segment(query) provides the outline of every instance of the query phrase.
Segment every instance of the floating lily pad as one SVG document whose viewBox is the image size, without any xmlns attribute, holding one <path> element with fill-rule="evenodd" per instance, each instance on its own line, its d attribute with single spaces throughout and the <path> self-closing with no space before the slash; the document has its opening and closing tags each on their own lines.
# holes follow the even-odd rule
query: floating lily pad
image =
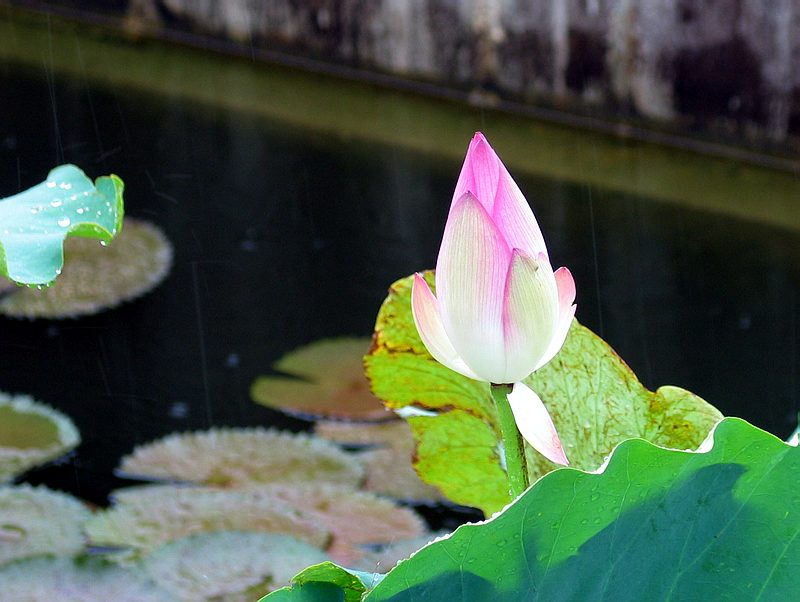
<svg viewBox="0 0 800 602">
<path fill-rule="evenodd" d="M 61 165 L 49 173 L 46 181 L 16 195 L 0 200 L 0 273 L 21 284 L 42 285 L 52 282 L 59 275 L 63 262 L 63 242 L 68 235 L 92 238 L 108 241 L 121 229 L 123 214 L 123 182 L 115 175 L 100 177 L 94 183 L 75 165 Z"/>
<path fill-rule="evenodd" d="M 163 485 L 128 488 L 115 492 L 115 504 L 107 510 L 96 514 L 88 521 L 86 529 L 91 542 L 96 545 L 124 548 L 130 548 L 129 552 L 118 555 L 119 559 L 131 558 L 148 553 L 160 546 L 189 535 L 219 531 L 237 531 L 288 534 L 297 537 L 316 547 L 324 548 L 330 540 L 330 531 L 318 521 L 317 516 L 277 498 L 266 490 L 230 490 Z"/>
<path fill-rule="evenodd" d="M 19 559 L 40 555 L 70 556 L 79 553 L 84 547 L 83 527 L 90 514 L 89 510 L 78 500 L 68 495 L 50 490 L 44 487 L 32 487 L 28 485 L 0 486 L 0 565 Z"/>
<path fill-rule="evenodd" d="M 413 452 L 415 445 L 413 434 L 407 422 L 400 420 L 388 421 L 390 422 L 372 423 L 358 423 L 335 421 L 320 421 L 314 424 L 314 433 L 318 436 L 337 443 L 354 447 L 389 447 L 402 451 Z"/>
<path fill-rule="evenodd" d="M 446 532 L 427 533 L 417 538 L 402 540 L 368 552 L 355 563 L 352 568 L 370 573 L 384 574 L 391 570 L 400 561 L 408 558 L 414 553 L 435 539 L 448 535 L 447 531 Z"/>
<path fill-rule="evenodd" d="M 398 539 L 404 539 L 418 536 L 426 531 L 423 521 L 412 509 L 405 508 L 367 492 L 357 491 L 344 487 L 322 483 L 267 486 L 261 489 L 284 503 L 315 516 L 319 522 L 327 528 L 333 537 L 333 543 L 352 545 L 389 543 Z"/>
<path fill-rule="evenodd" d="M 217 532 L 191 536 L 160 547 L 142 561 L 142 569 L 149 577 L 178 600 L 211 600 L 229 602 L 251 602 L 268 592 L 288 584 L 292 576 L 307 566 L 329 560 L 325 553 L 303 541 L 284 535 L 261 533 Z"/>
<path fill-rule="evenodd" d="M 413 408 L 434 412 L 439 415 L 407 418 L 418 443 L 415 458 L 416 469 L 422 479 L 440 488 L 449 498 L 457 503 L 477 507 L 490 515 L 511 501 L 499 449 L 499 430 L 488 384 L 468 379 L 439 364 L 428 353 L 419 337 L 412 317 L 410 300 L 412 277 L 394 283 L 378 314 L 373 347 L 364 362 L 375 393 L 392 409 Z M 525 380 L 541 397 L 553 418 L 572 466 L 589 470 L 597 468 L 615 445 L 627 438 L 641 437 L 658 444 L 679 449 L 695 449 L 722 415 L 715 408 L 694 394 L 676 387 L 662 387 L 654 392 L 648 391 L 628 367 L 602 339 L 575 321 L 559 354 L 548 364 Z M 525 451 L 532 481 L 556 467 L 529 447 Z M 433 273 L 427 272 L 426 279 L 433 285 Z"/>
<path fill-rule="evenodd" d="M 410 503 L 439 502 L 448 501 L 439 489 L 422 481 L 417 474 L 413 466 L 411 453 L 405 453 L 392 448 L 365 451 L 358 454 L 366 472 L 366 479 L 363 486 L 364 490 Z"/>
<path fill-rule="evenodd" d="M 137 448 L 131 455 L 124 458 L 119 469 L 120 474 L 148 478 L 177 480 L 221 487 L 244 487 L 273 482 L 328 482 L 357 487 L 365 474 L 359 462 L 328 441 L 303 434 L 296 434 L 258 428 L 244 429 L 215 429 L 204 432 L 171 435 L 153 443 Z"/>
<path fill-rule="evenodd" d="M 27 395 L 11 395 L 0 392 L 0 482 L 6 481 L 36 466 L 60 457 L 76 447 L 81 440 L 76 428 L 69 418 L 46 405 L 35 401 Z"/>
<path fill-rule="evenodd" d="M 0 569 L 0 592 L 4 601 L 15 602 L 177 602 L 170 593 L 160 588 L 140 572 L 108 564 L 99 559 L 83 559 L 77 562 L 67 558 L 37 558 L 10 564 Z"/>
<path fill-rule="evenodd" d="M 391 419 L 396 417 L 387 411 L 381 403 L 370 391 L 369 384 L 365 377 L 362 359 L 370 344 L 370 339 L 350 338 L 338 338 L 318 341 L 295 350 L 281 358 L 272 368 L 291 377 L 261 376 L 252 384 L 251 397 L 259 404 L 282 411 L 288 414 L 310 419 L 327 418 L 370 421 Z"/>
<path fill-rule="evenodd" d="M 161 230 L 148 222 L 126 217 L 124 227 L 110 244 L 103 246 L 95 240 L 83 238 L 68 238 L 64 244 L 65 261 L 61 275 L 51 286 L 41 289 L 17 287 L 12 290 L 6 286 L 0 299 L 0 313 L 11 317 L 57 319 L 70 318 L 97 313 L 143 295 L 159 284 L 169 272 L 172 261 L 172 247 Z"/>
</svg>

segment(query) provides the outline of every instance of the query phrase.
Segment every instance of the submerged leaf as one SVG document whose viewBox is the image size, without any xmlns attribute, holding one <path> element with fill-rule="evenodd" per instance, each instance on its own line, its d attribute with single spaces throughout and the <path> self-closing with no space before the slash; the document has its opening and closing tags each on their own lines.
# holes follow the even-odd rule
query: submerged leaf
<svg viewBox="0 0 800 602">
<path fill-rule="evenodd" d="M 62 556 L 71 556 L 80 552 L 84 546 L 83 526 L 90 515 L 89 510 L 78 500 L 69 495 L 53 491 L 43 487 L 32 487 L 28 485 L 0 486 L 0 565 L 16 560 L 44 554 Z"/>
<path fill-rule="evenodd" d="M 391 408 L 413 407 L 436 412 L 438 416 L 419 416 L 408 419 L 418 443 L 415 466 L 422 479 L 438 487 L 455 502 L 480 508 L 487 514 L 497 511 L 510 500 L 498 446 L 500 436 L 488 384 L 468 379 L 442 366 L 428 354 L 417 333 L 411 312 L 410 299 L 412 277 L 393 283 L 377 317 L 373 346 L 364 361 L 374 392 Z M 721 415 L 717 410 L 695 395 L 675 387 L 663 387 L 654 393 L 647 390 L 625 364 L 603 340 L 575 320 L 563 347 L 554 360 L 525 380 L 541 397 L 553 418 L 572 466 L 589 470 L 597 468 L 614 446 L 626 438 L 641 437 L 662 445 L 681 449 L 697 447 Z M 526 451 L 532 481 L 556 467 L 528 447 Z M 433 274 L 429 271 L 424 277 L 433 286 Z"/>
<path fill-rule="evenodd" d="M 259 428 L 247 429 L 225 428 L 196 433 L 174 434 L 136 449 L 130 456 L 124 457 L 118 472 L 123 475 L 132 475 L 138 478 L 168 479 L 224 487 L 245 487 L 274 482 L 328 482 L 357 487 L 365 473 L 357 460 L 328 441 L 303 434 L 295 434 Z"/>
<path fill-rule="evenodd" d="M 76 447 L 81 441 L 77 430 L 69 418 L 46 405 L 35 401 L 28 396 L 20 395 L 13 396 L 0 391 L 0 482 L 6 481 L 36 466 L 60 457 Z"/>
<path fill-rule="evenodd" d="M 123 214 L 123 182 L 115 175 L 100 177 L 94 183 L 75 165 L 63 165 L 51 170 L 46 181 L 16 195 L 0 200 L 0 273 L 18 283 L 43 285 L 52 282 L 58 275 L 63 263 L 62 243 L 68 235 L 99 239 L 107 242 L 121 229 Z"/>
<path fill-rule="evenodd" d="M 64 244 L 65 261 L 61 276 L 51 286 L 42 289 L 13 287 L 4 289 L 5 295 L 0 298 L 0 313 L 13 317 L 59 319 L 96 313 L 141 296 L 159 284 L 168 274 L 172 261 L 172 247 L 161 230 L 147 222 L 126 217 L 123 228 L 111 244 L 103 247 L 95 240 L 76 238 L 67 239 Z"/>
<path fill-rule="evenodd" d="M 249 602 L 268 592 L 288 584 L 292 576 L 307 566 L 326 561 L 327 557 L 321 550 L 289 536 L 263 533 L 217 532 L 190 536 L 160 547 L 142 561 L 142 571 L 178 600 L 216 600 L 228 602 Z"/>
<path fill-rule="evenodd" d="M 394 415 L 388 413 L 381 403 L 370 391 L 369 384 L 364 375 L 362 358 L 369 346 L 369 339 L 349 338 L 320 340 L 285 355 L 272 368 L 292 377 L 270 376 L 259 377 L 252 385 L 251 394 L 254 401 L 267 407 L 305 418 L 328 418 L 371 421 L 393 419 Z"/>
<path fill-rule="evenodd" d="M 395 567 L 363 597 L 364 602 L 435 600 L 482 602 L 489 600 L 590 600 L 622 602 L 648 600 L 796 600 L 796 568 L 800 563 L 800 497 L 796 493 L 800 462 L 800 450 L 738 419 L 727 418 L 713 430 L 713 446 L 702 454 L 661 448 L 640 439 L 630 439 L 617 446 L 601 474 L 566 468 L 548 473 L 508 507 L 488 521 L 459 527 L 452 535 L 427 546 Z M 295 585 L 309 581 L 304 572 L 293 579 L 293 586 L 266 597 L 265 601 L 295 602 L 303 599 L 303 590 Z M 345 596 L 344 577 L 338 575 L 327 583 Z M 352 578 L 367 583 L 364 573 L 351 573 Z M 329 597 L 315 600 L 337 600 L 329 587 Z"/>
<path fill-rule="evenodd" d="M 84 559 L 80 561 L 64 558 L 37 558 L 11 564 L 0 569 L 0 591 L 4 600 L 22 602 L 175 602 L 175 598 L 168 592 L 162 589 L 139 572 L 108 564 L 99 559 Z"/>
<path fill-rule="evenodd" d="M 115 504 L 109 509 L 94 515 L 87 524 L 86 530 L 91 542 L 96 545 L 126 548 L 132 548 L 128 554 L 121 554 L 122 558 L 149 553 L 159 546 L 193 534 L 220 531 L 237 531 L 286 534 L 297 537 L 316 547 L 324 548 L 330 540 L 330 531 L 316 519 L 315 515 L 279 499 L 269 492 L 260 490 L 230 490 L 162 485 L 130 488 L 115 492 Z"/>
</svg>

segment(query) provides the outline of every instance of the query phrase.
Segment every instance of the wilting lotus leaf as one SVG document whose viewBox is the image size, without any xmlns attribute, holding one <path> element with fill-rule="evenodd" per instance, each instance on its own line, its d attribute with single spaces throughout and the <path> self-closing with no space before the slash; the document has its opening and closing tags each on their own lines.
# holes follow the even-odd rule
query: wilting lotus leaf
<svg viewBox="0 0 800 602">
<path fill-rule="evenodd" d="M 377 583 L 362 573 L 350 573 L 362 583 L 363 602 L 412 602 L 422 600 L 456 600 L 467 602 L 539 600 L 639 602 L 646 600 L 694 600 L 787 601 L 797 599 L 797 568 L 800 564 L 800 498 L 797 494 L 797 476 L 800 472 L 800 450 L 740 420 L 727 417 L 713 430 L 713 445 L 704 445 L 702 454 L 665 449 L 639 439 L 626 440 L 617 447 L 598 475 L 573 469 L 560 469 L 545 475 L 512 504 L 486 522 L 461 526 L 451 536 L 432 543 L 395 567 Z M 332 569 L 321 573 L 314 567 L 294 578 L 292 588 L 281 590 L 265 598 L 269 601 L 340 600 L 356 587 Z M 327 587 L 326 596 L 300 596 L 311 578 L 340 588 L 337 599 Z"/>
<path fill-rule="evenodd" d="M 123 228 L 112 242 L 104 247 L 95 240 L 80 238 L 68 238 L 64 244 L 65 261 L 61 276 L 50 286 L 43 289 L 14 287 L 4 289 L 5 295 L 0 298 L 0 313 L 14 317 L 59 319 L 96 313 L 137 297 L 151 290 L 167 276 L 172 263 L 172 247 L 160 229 L 147 222 L 126 217 Z"/>
<path fill-rule="evenodd" d="M 251 396 L 257 403 L 294 415 L 306 418 L 329 418 L 372 421 L 392 419 L 394 415 L 387 412 L 379 400 L 370 392 L 369 384 L 364 375 L 362 358 L 370 344 L 369 339 L 351 338 L 338 338 L 318 341 L 295 350 L 279 360 L 272 368 L 294 377 L 260 376 L 252 385 Z"/>
<path fill-rule="evenodd" d="M 289 536 L 263 533 L 217 532 L 190 536 L 160 547 L 141 561 L 143 571 L 178 600 L 212 600 L 220 602 L 250 602 L 270 591 L 286 585 L 296 573 L 307 566 L 328 560 L 327 555 L 319 549 Z"/>
<path fill-rule="evenodd" d="M 129 488 L 115 492 L 115 504 L 107 510 L 96 514 L 88 521 L 86 529 L 92 544 L 132 549 L 117 558 L 128 558 L 150 552 L 157 547 L 189 535 L 219 531 L 236 531 L 286 534 L 297 537 L 316 547 L 324 548 L 330 540 L 330 530 L 317 520 L 317 516 L 280 499 L 268 491 L 256 490 L 230 490 L 164 485 Z"/>
<path fill-rule="evenodd" d="M 382 544 L 401 539 L 416 537 L 425 532 L 424 523 L 418 515 L 410 509 L 401 507 L 392 502 L 369 493 L 323 483 L 283 485 L 265 486 L 262 491 L 267 492 L 277 500 L 315 516 L 320 523 L 326 527 L 333 536 L 333 543 L 339 547 L 343 545 Z"/>
<path fill-rule="evenodd" d="M 140 572 L 108 564 L 97 558 L 77 561 L 66 558 L 36 558 L 10 564 L 0 569 L 0 594 L 4 601 L 15 602 L 177 602 L 170 593 L 160 588 Z"/>
<path fill-rule="evenodd" d="M 83 526 L 90 514 L 89 510 L 79 501 L 68 495 L 50 490 L 44 487 L 32 487 L 28 485 L 0 486 L 0 565 L 19 559 L 46 554 L 62 556 L 71 556 L 81 551 L 84 546 Z"/>
<path fill-rule="evenodd" d="M 470 380 L 442 366 L 430 356 L 421 341 L 414 325 L 410 304 L 412 277 L 394 282 L 378 315 L 373 346 L 364 361 L 376 395 L 394 410 L 410 406 L 440 412 L 440 416 L 419 416 L 408 419 L 418 443 L 415 466 L 422 479 L 437 486 L 456 503 L 478 507 L 490 514 L 502 508 L 509 500 L 508 488 L 502 469 L 497 445 L 499 438 L 495 412 L 487 383 Z M 543 400 L 553 418 L 572 466 L 589 470 L 597 468 L 615 445 L 627 438 L 640 437 L 665 446 L 681 449 L 695 449 L 722 415 L 717 410 L 695 395 L 676 387 L 663 387 L 655 392 L 648 391 L 625 364 L 602 339 L 575 321 L 562 349 L 553 361 L 526 379 Z M 533 480 L 553 469 L 552 465 L 528 447 L 529 469 Z M 433 286 L 433 272 L 424 275 Z"/>
<path fill-rule="evenodd" d="M 449 533 L 444 532 L 428 533 L 416 538 L 401 540 L 375 550 L 367 552 L 351 567 L 357 570 L 373 573 L 383 574 L 388 572 L 401 560 L 408 558 L 415 552 L 432 541 Z"/>
<path fill-rule="evenodd" d="M 107 242 L 121 229 L 123 214 L 123 182 L 115 175 L 100 177 L 94 183 L 75 165 L 63 165 L 51 170 L 46 181 L 18 194 L 0 200 L 0 274 L 22 284 L 43 285 L 55 280 L 63 263 L 62 243 L 68 235 L 99 239 Z"/>
<path fill-rule="evenodd" d="M 73 423 L 64 415 L 43 404 L 23 395 L 14 396 L 0 392 L 0 482 L 6 481 L 36 466 L 60 457 L 77 446 L 81 440 Z"/>
<path fill-rule="evenodd" d="M 244 487 L 273 482 L 298 482 L 317 481 L 356 486 L 362 481 L 364 470 L 356 459 L 328 441 L 304 434 L 295 434 L 259 428 L 247 429 L 225 428 L 202 432 L 170 435 L 158 441 L 138 448 L 123 460 L 119 469 L 120 474 L 148 478 L 177 480 L 222 487 Z"/>
</svg>

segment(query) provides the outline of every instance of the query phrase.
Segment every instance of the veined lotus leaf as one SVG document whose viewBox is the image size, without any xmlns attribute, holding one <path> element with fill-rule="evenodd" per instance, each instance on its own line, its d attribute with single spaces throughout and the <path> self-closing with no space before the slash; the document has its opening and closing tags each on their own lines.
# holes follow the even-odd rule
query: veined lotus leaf
<svg viewBox="0 0 800 602">
<path fill-rule="evenodd" d="M 130 549 L 117 555 L 116 559 L 124 561 L 149 553 L 160 546 L 190 535 L 219 531 L 236 531 L 286 534 L 294 536 L 318 548 L 326 547 L 332 535 L 325 525 L 320 524 L 316 515 L 282 501 L 269 492 L 255 489 L 241 490 L 228 490 L 167 485 L 126 488 L 115 492 L 115 503 L 110 509 L 94 514 L 85 527 L 92 544 Z"/>
<path fill-rule="evenodd" d="M 401 507 L 391 501 L 366 492 L 324 483 L 310 483 L 293 485 L 278 484 L 262 487 L 261 491 L 290 506 L 316 517 L 319 524 L 324 525 L 333 536 L 328 553 L 338 561 L 355 546 L 385 544 L 396 540 L 416 537 L 427 531 L 423 521 L 413 510 Z"/>
<path fill-rule="evenodd" d="M 250 602 L 270 591 L 288 584 L 292 576 L 307 566 L 329 560 L 324 552 L 300 540 L 284 535 L 262 533 L 216 532 L 190 536 L 162 546 L 142 560 L 142 570 L 155 582 L 173 595 L 176 600 L 210 600 L 229 602 Z"/>
<path fill-rule="evenodd" d="M 68 238 L 64 243 L 64 266 L 60 276 L 50 287 L 39 289 L 13 286 L 0 297 L 0 313 L 12 317 L 55 319 L 70 318 L 97 313 L 138 297 L 153 289 L 167 276 L 172 262 L 172 247 L 161 230 L 148 222 L 125 217 L 124 227 L 109 245 L 101 246 L 94 240 L 83 238 Z"/>
<path fill-rule="evenodd" d="M 637 438 L 619 444 L 598 474 L 567 468 L 548 473 L 505 509 L 486 522 L 461 526 L 450 536 L 432 543 L 395 567 L 371 589 L 364 573 L 350 573 L 363 584 L 363 602 L 434 600 L 460 600 L 467 602 L 534 600 L 582 600 L 628 602 L 647 600 L 794 600 L 797 596 L 797 567 L 800 563 L 800 498 L 797 494 L 797 476 L 800 472 L 800 450 L 738 419 L 726 418 L 713 429 L 713 445 L 702 445 L 702 453 L 666 449 Z M 335 598 L 329 588 L 324 595 L 294 597 L 295 585 L 309 581 L 301 572 L 290 587 L 265 597 L 265 602 L 326 601 L 345 595 L 341 574 L 327 582 L 340 590 Z"/>
<path fill-rule="evenodd" d="M 36 558 L 10 564 L 0 569 L 0 591 L 4 600 L 22 602 L 176 602 L 169 592 L 162 589 L 139 572 L 111 565 L 98 558 L 82 559 L 78 562 L 68 558 Z"/>
<path fill-rule="evenodd" d="M 488 515 L 502 508 L 510 499 L 498 452 L 499 431 L 488 384 L 468 379 L 442 366 L 430 356 L 419 338 L 411 313 L 410 296 L 413 278 L 408 277 L 394 283 L 378 314 L 372 348 L 364 361 L 374 393 L 390 407 L 396 409 L 409 406 L 441 413 L 433 417 L 419 416 L 408 419 L 418 443 L 415 467 L 423 480 L 438 487 L 455 502 L 480 508 Z M 669 447 L 691 449 L 698 445 L 721 416 L 717 410 L 695 395 L 675 387 L 663 387 L 655 392 L 648 391 L 627 366 L 602 339 L 575 321 L 562 349 L 553 361 L 526 379 L 543 400 L 553 418 L 572 466 L 589 470 L 597 468 L 615 445 L 626 438 L 641 437 Z M 555 467 L 528 447 L 529 468 L 532 481 Z M 433 272 L 426 272 L 425 279 L 434 286 Z"/>
<path fill-rule="evenodd" d="M 351 338 L 338 338 L 318 341 L 297 349 L 286 355 L 273 365 L 273 369 L 291 376 L 261 376 L 251 386 L 251 397 L 259 404 L 303 418 L 329 418 L 353 420 L 377 421 L 395 418 L 370 391 L 369 384 L 364 375 L 362 358 L 369 345 L 369 339 Z"/>
<path fill-rule="evenodd" d="M 17 486 L 0 486 L 0 566 L 14 560 L 45 554 L 63 556 L 71 556 L 79 553 L 84 547 L 83 527 L 90 514 L 89 510 L 78 500 L 69 495 L 53 491 L 43 487 L 34 487 L 24 484 Z"/>
<path fill-rule="evenodd" d="M 360 575 L 358 571 L 344 569 L 331 562 L 325 562 L 309 567 L 294 577 L 291 587 L 286 587 L 276 591 L 263 598 L 259 602 L 317 602 L 359 602 L 368 589 L 382 578 L 382 574 Z"/>
<path fill-rule="evenodd" d="M 35 401 L 28 396 L 20 395 L 15 396 L 0 392 L 0 482 L 7 481 L 36 466 L 58 458 L 76 447 L 80 442 L 80 436 L 75 426 L 69 418 L 46 405 Z"/>
<path fill-rule="evenodd" d="M 222 487 L 239 488 L 274 482 L 328 482 L 357 487 L 363 478 L 364 470 L 357 459 L 326 440 L 304 434 L 296 434 L 260 428 L 221 428 L 205 432 L 174 434 L 134 450 L 133 454 L 124 458 L 118 471 L 122 476 L 131 475 L 140 478 L 168 479 Z"/>
<path fill-rule="evenodd" d="M 0 274 L 22 284 L 43 285 L 52 282 L 60 272 L 63 262 L 63 241 L 69 235 L 78 236 L 108 241 L 122 228 L 124 183 L 115 175 L 100 177 L 94 183 L 75 165 L 62 165 L 52 170 L 45 181 L 27 190 L 0 201 Z"/>
</svg>

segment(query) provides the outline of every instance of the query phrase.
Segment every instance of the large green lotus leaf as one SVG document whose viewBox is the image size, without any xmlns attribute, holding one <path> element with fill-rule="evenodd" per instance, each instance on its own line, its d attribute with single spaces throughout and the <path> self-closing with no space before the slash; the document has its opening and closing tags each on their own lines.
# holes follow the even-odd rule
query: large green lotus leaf
<svg viewBox="0 0 800 602">
<path fill-rule="evenodd" d="M 800 496 L 797 492 L 797 477 L 800 472 L 800 450 L 741 420 L 730 417 L 720 422 L 713 431 L 713 446 L 702 453 L 665 449 L 640 439 L 626 440 L 615 449 L 603 471 L 596 474 L 573 469 L 556 470 L 544 476 L 515 502 L 486 522 L 461 526 L 452 536 L 433 542 L 396 567 L 361 598 L 367 602 L 411 602 L 433 600 L 460 600 L 464 602 L 561 601 L 584 600 L 618 602 L 649 600 L 793 600 L 797 598 L 797 568 L 800 564 Z M 276 600 L 294 602 L 293 588 L 286 588 Z M 331 594 L 304 598 L 318 602 L 340 599 Z M 354 574 L 367 588 L 364 574 Z"/>
<path fill-rule="evenodd" d="M 80 169 L 73 165 L 62 165 L 52 170 L 45 181 L 27 190 L 0 201 L 0 273 L 21 284 L 40 285 L 52 282 L 60 272 L 63 262 L 63 241 L 68 234 L 108 241 L 121 229 L 123 214 L 123 181 L 114 175 L 99 177 L 94 184 Z"/>
<path fill-rule="evenodd" d="M 415 467 L 423 480 L 438 487 L 456 503 L 478 507 L 490 515 L 510 500 L 497 446 L 499 432 L 488 384 L 467 379 L 436 362 L 427 352 L 416 330 L 410 308 L 412 277 L 394 282 L 378 314 L 372 348 L 365 359 L 365 366 L 375 394 L 393 409 L 411 408 L 435 411 L 439 416 L 410 419 L 418 444 Z M 588 470 L 597 468 L 615 445 L 627 438 L 640 437 L 658 444 L 679 449 L 696 449 L 722 414 L 697 396 L 676 387 L 663 387 L 655 392 L 647 391 L 630 369 L 602 339 L 575 321 L 560 353 L 546 366 L 526 380 L 539 394 L 551 413 L 572 466 Z M 528 447 L 529 468 L 532 481 L 556 467 Z M 433 286 L 433 272 L 425 272 L 425 279 Z M 467 471 L 469 484 L 462 482 Z"/>
</svg>

